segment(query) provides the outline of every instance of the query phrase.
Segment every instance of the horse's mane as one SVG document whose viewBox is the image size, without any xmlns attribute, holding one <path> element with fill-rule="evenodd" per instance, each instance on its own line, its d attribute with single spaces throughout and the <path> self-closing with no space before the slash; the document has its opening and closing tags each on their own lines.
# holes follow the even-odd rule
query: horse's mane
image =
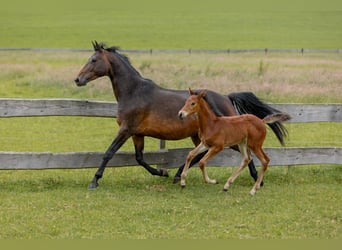
<svg viewBox="0 0 342 250">
<path fill-rule="evenodd" d="M 101 42 L 99 43 L 96 41 L 92 42 L 95 51 L 105 50 L 109 52 L 111 52 L 119 56 L 122 61 L 126 64 L 133 70 L 140 75 L 140 74 L 132 65 L 128 57 L 120 52 L 120 47 L 116 46 L 107 47 L 105 43 Z"/>
</svg>

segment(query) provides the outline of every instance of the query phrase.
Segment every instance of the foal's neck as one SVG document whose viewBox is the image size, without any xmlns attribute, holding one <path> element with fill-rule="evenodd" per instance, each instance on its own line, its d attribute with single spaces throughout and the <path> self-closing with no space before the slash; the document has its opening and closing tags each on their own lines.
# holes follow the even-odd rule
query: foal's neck
<svg viewBox="0 0 342 250">
<path fill-rule="evenodd" d="M 213 111 L 212 111 L 207 103 L 204 99 L 200 99 L 199 104 L 200 110 L 199 108 L 198 115 L 198 120 L 200 129 L 202 132 L 206 130 L 206 129 L 210 129 L 212 128 L 211 124 L 212 125 L 217 118 L 217 117 Z"/>
</svg>

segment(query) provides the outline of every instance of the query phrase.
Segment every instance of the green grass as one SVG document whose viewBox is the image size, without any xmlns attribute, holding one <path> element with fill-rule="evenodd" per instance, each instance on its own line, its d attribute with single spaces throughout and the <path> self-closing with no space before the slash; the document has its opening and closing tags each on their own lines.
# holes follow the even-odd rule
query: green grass
<svg viewBox="0 0 342 250">
<path fill-rule="evenodd" d="M 1 192 L 0 197 L 2 201 L 0 221 L 2 225 L 7 225 L 1 230 L 0 238 L 31 239 L 84 239 L 215 239 L 327 239 L 340 238 L 342 214 L 340 208 L 341 202 L 337 194 L 341 192 L 341 168 L 334 166 L 314 166 L 309 167 L 283 168 L 272 167 L 266 177 L 266 185 L 254 198 L 247 195 L 253 183 L 245 171 L 227 193 L 221 192 L 222 184 L 231 172 L 231 169 L 219 168 L 209 168 L 209 174 L 218 178 L 221 184 L 215 185 L 203 185 L 198 168 L 190 172 L 187 189 L 183 190 L 177 185 L 171 184 L 170 179 L 157 178 L 146 174 L 141 168 L 108 169 L 105 178 L 100 182 L 100 186 L 95 192 L 87 191 L 86 187 L 93 171 L 85 170 L 11 171 L 2 171 Z"/>
<path fill-rule="evenodd" d="M 174 1 L 168 2 L 152 0 L 144 1 L 112 1 L 108 0 L 98 1 L 68 1 L 62 0 L 55 3 L 40 0 L 26 1 L 15 0 L 3 3 L 0 12 L 0 47 L 57 47 L 88 48 L 90 41 L 95 40 L 104 41 L 127 48 L 181 48 L 185 49 L 192 48 L 212 49 L 245 48 L 326 48 L 335 49 L 341 47 L 341 37 L 342 7 L 341 2 L 336 0 L 324 1 L 320 0 L 310 1 L 273 1 L 267 0 L 257 1 L 225 1 L 221 0 L 207 1 Z"/>
<path fill-rule="evenodd" d="M 208 168 L 209 176 L 219 179 L 219 185 L 205 185 L 198 168 L 191 170 L 188 176 L 187 187 L 184 191 L 177 185 L 172 184 L 172 178 L 162 178 L 151 176 L 141 167 L 107 169 L 98 189 L 93 192 L 87 190 L 87 186 L 94 174 L 96 169 L 77 170 L 1 171 L 0 198 L 2 205 L 0 209 L 1 239 L 215 239 L 341 239 L 342 232 L 341 223 L 342 217 L 340 196 L 342 183 L 340 166 L 318 165 L 319 166 L 270 167 L 265 176 L 265 185 L 254 198 L 247 195 L 254 183 L 245 170 L 227 193 L 219 191 L 234 168 Z M 207 86 L 221 92 L 241 91 L 242 87 L 253 90 L 267 100 L 290 102 L 340 102 L 339 80 L 341 59 L 338 55 L 277 55 L 267 56 L 252 54 L 235 56 L 209 55 L 143 55 L 131 54 L 132 64 L 145 75 L 166 87 L 185 89 L 189 85 L 197 87 Z M 1 52 L 0 57 L 0 80 L 2 84 L 0 88 L 2 97 L 42 98 L 86 98 L 102 100 L 113 100 L 109 79 L 100 79 L 82 88 L 76 87 L 72 80 L 87 57 L 89 53 L 63 53 Z M 43 117 L 39 118 L 10 118 L 0 119 L 0 151 L 47 151 L 58 152 L 81 151 L 95 151 L 104 152 L 116 134 L 117 128 L 115 119 L 76 117 Z M 311 123 L 307 124 L 288 124 L 289 135 L 288 146 L 342 146 L 341 123 Z M 190 147 L 192 143 L 188 140 L 167 142 L 167 147 Z M 158 146 L 158 140 L 148 138 L 145 150 L 155 150 Z M 269 133 L 265 146 L 280 146 L 273 135 Z M 133 146 L 130 140 L 120 150 L 133 151 Z M 172 169 L 169 174 L 173 177 L 176 170 Z M 297 93 L 298 88 L 305 92 Z"/>
<path fill-rule="evenodd" d="M 4 170 L 0 171 L 0 239 L 301 239 L 342 239 L 341 190 L 341 166 L 324 165 L 270 167 L 265 176 L 265 185 L 254 198 L 248 195 L 253 183 L 247 171 L 243 172 L 227 193 L 219 191 L 234 168 L 208 168 L 209 175 L 219 180 L 219 185 L 207 185 L 203 183 L 199 169 L 192 169 L 188 176 L 187 187 L 184 191 L 177 185 L 172 184 L 172 178 L 153 177 L 140 167 L 107 169 L 98 189 L 94 193 L 86 189 L 96 169 L 68 170 Z M 12 0 L 2 4 L 0 11 L 0 47 L 59 47 L 90 48 L 90 41 L 95 39 L 128 48 L 255 48 L 259 47 L 290 48 L 338 48 L 341 44 L 341 1 L 278 1 L 260 0 L 251 5 L 251 1 L 155 1 L 64 1 L 52 2 L 39 0 L 29 1 Z M 337 54 L 296 54 L 190 55 L 145 55 L 131 53 L 130 57 L 133 65 L 146 77 L 165 87 L 178 89 L 195 88 L 209 88 L 226 94 L 236 91 L 252 91 L 267 102 L 280 103 L 341 103 L 341 56 Z M 82 88 L 77 88 L 72 81 L 91 53 L 2 52 L 0 54 L 0 97 L 41 98 L 75 98 L 105 100 L 114 100 L 108 79 L 99 79 Z M 104 151 L 117 132 L 116 119 L 75 117 L 43 117 L 39 118 L 0 118 L 0 151 L 47 151 L 58 152 L 81 151 Z M 288 124 L 289 135 L 288 146 L 342 146 L 342 125 L 338 123 L 311 123 L 307 124 Z M 167 142 L 167 147 L 190 147 L 190 140 Z M 146 150 L 155 150 L 158 146 L 158 140 L 147 139 Z M 269 133 L 265 146 L 280 146 L 273 135 Z M 120 149 L 132 151 L 133 147 L 130 141 Z M 177 171 L 171 168 L 170 177 Z"/>
</svg>

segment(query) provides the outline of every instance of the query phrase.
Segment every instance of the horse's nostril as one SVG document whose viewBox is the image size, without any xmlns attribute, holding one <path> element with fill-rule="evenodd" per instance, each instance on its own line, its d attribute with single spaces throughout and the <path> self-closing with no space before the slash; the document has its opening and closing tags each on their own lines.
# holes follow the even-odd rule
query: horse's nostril
<svg viewBox="0 0 342 250">
<path fill-rule="evenodd" d="M 79 78 L 77 78 L 73 81 L 75 81 L 75 83 L 79 83 Z"/>
</svg>

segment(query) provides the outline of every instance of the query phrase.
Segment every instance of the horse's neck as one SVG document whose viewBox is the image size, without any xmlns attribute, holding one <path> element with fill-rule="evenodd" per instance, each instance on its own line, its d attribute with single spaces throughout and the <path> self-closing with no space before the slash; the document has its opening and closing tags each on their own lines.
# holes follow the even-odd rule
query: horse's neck
<svg viewBox="0 0 342 250">
<path fill-rule="evenodd" d="M 139 72 L 134 69 L 131 65 L 118 55 L 115 54 L 110 57 L 110 62 L 112 70 L 109 76 L 111 80 L 113 88 L 114 94 L 118 102 L 121 98 L 128 98 L 131 96 L 133 90 L 137 89 L 139 84 L 141 84 L 143 79 L 139 73 Z"/>
<path fill-rule="evenodd" d="M 217 117 L 213 111 L 210 108 L 206 101 L 202 99 L 199 104 L 200 104 L 200 109 L 198 112 L 198 119 L 199 125 L 201 132 L 205 132 L 206 129 L 212 129 L 214 121 Z"/>
</svg>

